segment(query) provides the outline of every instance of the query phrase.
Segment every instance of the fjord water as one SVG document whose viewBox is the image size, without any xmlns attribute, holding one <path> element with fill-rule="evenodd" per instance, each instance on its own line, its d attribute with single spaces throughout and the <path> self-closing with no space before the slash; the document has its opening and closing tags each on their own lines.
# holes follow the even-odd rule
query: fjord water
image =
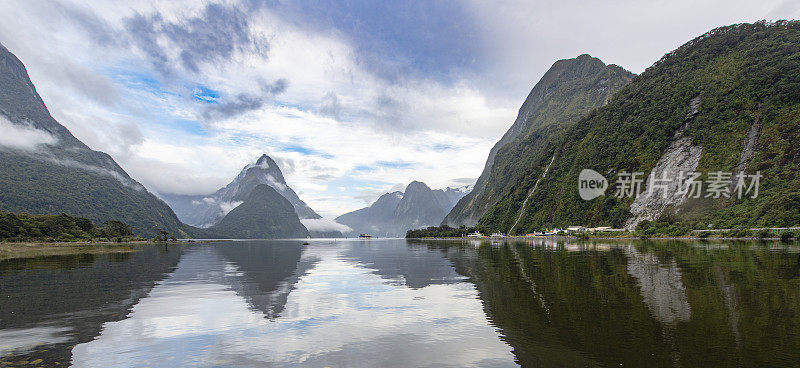
<svg viewBox="0 0 800 368">
<path fill-rule="evenodd" d="M 539 240 L 532 242 L 373 240 L 337 240 L 300 241 L 235 241 L 190 245 L 149 246 L 136 253 L 65 256 L 0 261 L 0 365 L 72 365 L 80 367 L 141 366 L 415 367 L 420 366 L 655 366 L 791 366 L 800 361 L 800 248 L 795 244 L 773 242 L 601 241 Z"/>
</svg>

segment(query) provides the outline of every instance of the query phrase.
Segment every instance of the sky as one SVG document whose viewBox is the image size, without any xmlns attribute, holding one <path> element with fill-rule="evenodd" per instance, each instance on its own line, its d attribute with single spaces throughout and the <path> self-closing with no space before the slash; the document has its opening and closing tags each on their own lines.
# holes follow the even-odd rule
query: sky
<svg viewBox="0 0 800 368">
<path fill-rule="evenodd" d="M 639 74 L 669 51 L 715 27 L 741 22 L 800 18 L 800 2 L 793 0 L 731 0 L 479 1 L 255 1 L 102 1 L 4 0 L 0 2 L 0 42 L 21 59 L 52 115 L 92 149 L 107 152 L 134 178 L 155 194 L 209 194 L 230 182 L 243 167 L 265 153 L 277 160 L 290 186 L 316 211 L 328 219 L 368 205 L 382 193 L 403 188 L 414 179 L 436 188 L 473 184 L 483 168 L 489 149 L 513 123 L 520 105 L 537 81 L 555 61 L 586 53 Z"/>
</svg>

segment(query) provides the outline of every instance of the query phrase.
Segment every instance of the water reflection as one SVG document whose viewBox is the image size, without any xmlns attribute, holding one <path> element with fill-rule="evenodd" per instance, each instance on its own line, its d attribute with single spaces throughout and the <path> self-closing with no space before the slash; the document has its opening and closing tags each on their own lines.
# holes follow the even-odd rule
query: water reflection
<svg viewBox="0 0 800 368">
<path fill-rule="evenodd" d="M 370 241 L 313 241 L 305 247 L 298 241 L 227 242 L 188 247 L 153 248 L 122 256 L 83 256 L 0 263 L 0 359 L 70 363 L 83 367 L 132 366 L 306 366 L 537 366 L 788 366 L 800 361 L 800 250 L 781 243 L 648 241 L 567 241 L 560 239 L 537 239 L 529 241 L 415 241 L 374 239 Z"/>
<path fill-rule="evenodd" d="M 371 241 L 367 242 L 356 242 L 347 247 L 344 253 L 345 258 L 367 268 L 373 269 L 375 273 L 398 284 L 417 289 L 431 285 L 448 284 L 463 282 L 465 278 L 457 273 L 448 259 L 438 252 L 431 252 L 427 246 L 403 241 L 380 241 L 378 243 Z"/>
<path fill-rule="evenodd" d="M 73 364 L 84 367 L 149 366 L 265 366 L 414 366 L 437 365 L 468 366 L 513 366 L 513 356 L 485 317 L 473 286 L 466 282 L 441 284 L 441 275 L 454 275 L 446 260 L 438 253 L 426 251 L 427 256 L 405 247 L 405 243 L 373 241 L 386 253 L 362 248 L 359 242 L 335 245 L 313 243 L 300 254 L 293 251 L 299 244 L 272 242 L 258 244 L 229 244 L 186 251 L 174 273 L 134 307 L 127 319 L 106 325 L 101 335 L 94 341 L 73 348 Z M 413 287 L 394 281 L 402 274 L 393 274 L 415 259 L 425 266 L 414 265 L 413 272 L 434 277 Z M 264 308 L 262 303 L 253 304 L 253 300 L 275 300 L 267 297 L 277 292 L 285 296 L 283 305 Z M 305 265 L 292 272 L 285 265 L 286 261 Z M 247 267 L 252 260 L 259 260 L 259 267 Z M 387 264 L 387 269 L 374 268 L 376 264 Z M 390 267 L 387 259 L 400 260 Z M 283 275 L 285 282 L 276 282 Z"/>
<path fill-rule="evenodd" d="M 156 283 L 177 264 L 181 252 L 180 248 L 148 247 L 140 252 L 120 254 L 61 256 L 24 259 L 13 259 L 0 262 L 0 366 L 5 362 L 40 361 L 42 365 L 69 365 L 72 345 L 90 340 L 99 334 L 103 323 L 123 319 L 133 305 L 143 298 Z"/>
<path fill-rule="evenodd" d="M 458 248 L 438 242 L 422 242 L 430 247 L 437 247 L 453 261 L 457 271 L 476 283 L 487 314 L 499 328 L 520 363 L 527 366 L 791 366 L 800 360 L 800 258 L 795 246 L 734 242 L 720 243 L 663 242 L 572 242 L 560 240 L 537 240 L 529 242 L 506 242 L 502 248 L 487 242 L 478 246 L 468 241 Z"/>
<path fill-rule="evenodd" d="M 288 296 L 301 276 L 308 272 L 313 267 L 317 260 L 312 257 L 302 257 L 302 245 L 295 241 L 278 241 L 267 243 L 256 241 L 242 241 L 233 243 L 222 243 L 214 247 L 214 251 L 228 262 L 226 267 L 236 270 L 235 277 L 228 278 L 227 283 L 231 289 L 247 301 L 250 306 L 264 314 L 266 318 L 274 319 L 282 312 Z"/>
<path fill-rule="evenodd" d="M 666 325 L 673 326 L 680 322 L 689 322 L 691 312 L 685 286 L 683 285 L 681 272 L 674 259 L 670 259 L 665 262 L 659 260 L 654 253 L 642 253 L 633 246 L 622 247 L 627 255 L 628 273 L 637 279 L 643 299 L 657 320 Z"/>
</svg>

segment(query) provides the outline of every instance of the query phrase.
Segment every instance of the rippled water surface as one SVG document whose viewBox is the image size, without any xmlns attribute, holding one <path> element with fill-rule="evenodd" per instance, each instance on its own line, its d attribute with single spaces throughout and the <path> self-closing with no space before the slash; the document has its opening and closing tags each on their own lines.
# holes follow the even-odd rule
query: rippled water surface
<svg viewBox="0 0 800 368">
<path fill-rule="evenodd" d="M 179 246 L 150 246 L 137 253 L 48 257 L 0 261 L 0 366 L 52 365 L 86 367 L 267 366 L 284 367 L 565 366 L 646 366 L 650 367 L 767 366 L 796 366 L 800 360 L 800 247 L 785 243 L 650 241 L 583 242 L 546 240 L 527 242 L 339 240 L 310 241 L 239 241 Z"/>
</svg>

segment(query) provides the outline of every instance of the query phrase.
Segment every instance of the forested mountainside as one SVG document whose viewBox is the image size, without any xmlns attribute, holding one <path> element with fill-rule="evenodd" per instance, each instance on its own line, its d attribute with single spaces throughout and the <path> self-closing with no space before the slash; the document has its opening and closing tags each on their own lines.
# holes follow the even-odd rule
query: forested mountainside
<svg viewBox="0 0 800 368">
<path fill-rule="evenodd" d="M 511 127 L 491 150 L 483 171 L 478 179 L 472 192 L 463 198 L 446 217 L 442 224 L 456 227 L 462 225 L 473 226 L 490 207 L 509 192 L 510 188 L 525 179 L 525 172 L 519 171 L 519 167 L 526 167 L 536 164 L 529 160 L 539 148 L 536 143 L 549 136 L 556 135 L 574 124 L 592 110 L 606 103 L 610 96 L 633 78 L 633 74 L 616 65 L 606 65 L 600 60 L 585 54 L 572 59 L 559 60 L 549 69 L 531 91 L 523 104 L 515 121 Z"/>
<path fill-rule="evenodd" d="M 136 234 L 150 237 L 157 234 L 156 228 L 162 228 L 177 236 L 187 236 L 191 229 L 180 222 L 171 209 L 132 178 L 106 153 L 92 150 L 74 136 L 62 125 L 53 119 L 30 79 L 22 62 L 0 44 L 0 128 L 5 131 L 14 131 L 20 139 L 10 140 L 0 140 L 0 210 L 36 214 L 58 214 L 63 213 L 87 218 L 96 223 L 104 223 L 110 220 L 117 220 L 130 224 Z"/>
<path fill-rule="evenodd" d="M 688 228 L 728 228 L 740 226 L 791 226 L 800 223 L 800 145 L 800 45 L 800 21 L 781 21 L 776 23 L 761 22 L 720 27 L 690 41 L 666 55 L 614 95 L 605 106 L 596 109 L 562 133 L 546 135 L 508 145 L 507 151 L 520 153 L 496 159 L 493 174 L 518 173 L 519 180 L 508 180 L 500 198 L 479 221 L 479 228 L 507 231 L 519 220 L 513 232 L 522 233 L 547 226 L 588 225 L 635 228 L 640 222 L 656 220 L 669 221 Z M 641 190 L 647 191 L 650 178 L 678 178 L 678 172 L 700 173 L 695 182 L 705 183 L 699 196 L 685 193 L 687 186 L 660 184 L 655 196 L 617 196 L 617 181 L 630 182 L 629 173 L 643 172 Z M 591 169 L 604 176 L 609 183 L 605 195 L 589 200 L 580 199 L 577 179 L 583 169 Z M 740 199 L 738 173 L 747 181 Z M 717 193 L 708 191 L 710 183 L 716 183 Z M 750 185 L 759 183 L 757 196 Z M 530 193 L 538 180 L 538 188 Z"/>
<path fill-rule="evenodd" d="M 213 238 L 265 239 L 272 238 L 304 238 L 310 235 L 308 231 L 300 221 L 291 203 L 272 187 L 265 184 L 258 184 L 246 196 L 242 197 L 243 202 L 233 209 L 216 224 L 207 229 L 198 229 L 196 233 Z"/>
</svg>

